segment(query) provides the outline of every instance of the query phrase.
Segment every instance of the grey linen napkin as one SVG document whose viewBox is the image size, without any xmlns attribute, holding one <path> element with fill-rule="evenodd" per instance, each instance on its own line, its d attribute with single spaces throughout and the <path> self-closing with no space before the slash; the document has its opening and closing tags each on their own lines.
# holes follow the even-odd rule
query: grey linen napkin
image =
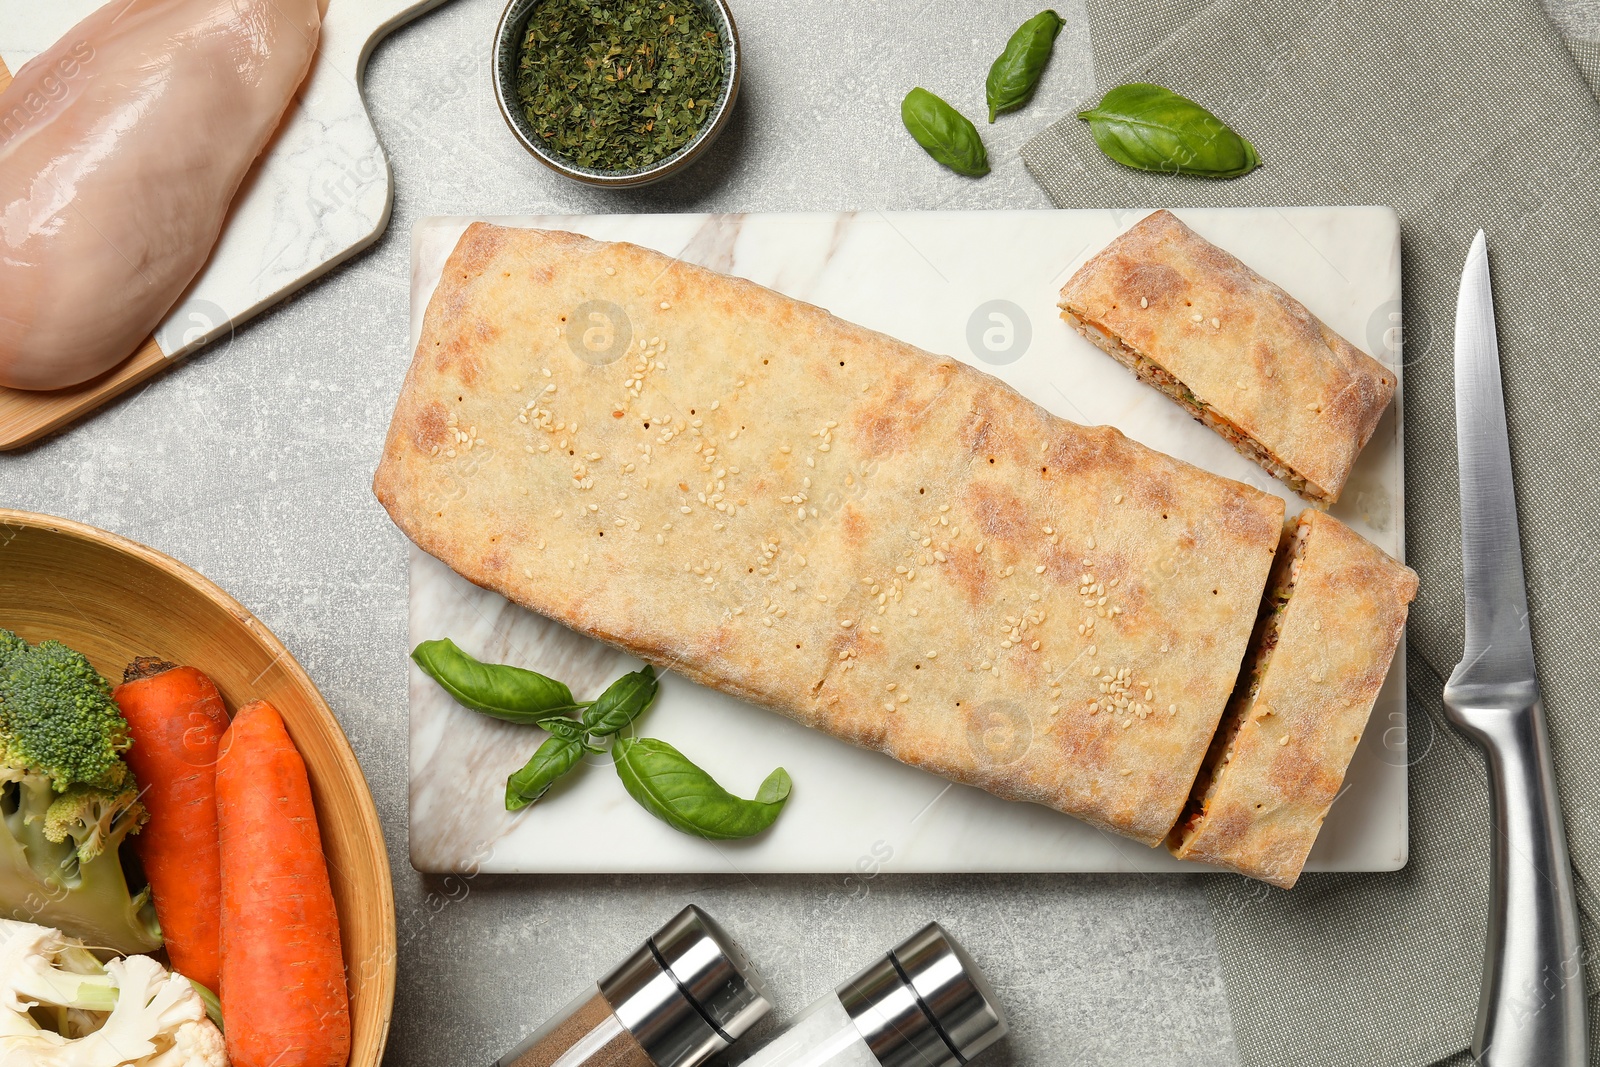
<svg viewBox="0 0 1600 1067">
<path fill-rule="evenodd" d="M 1208 888 L 1240 1056 L 1248 1065 L 1424 1064 L 1459 1055 L 1472 1036 L 1486 923 L 1490 823 L 1482 758 L 1442 719 L 1440 690 L 1462 647 L 1462 601 L 1452 359 L 1454 296 L 1468 241 L 1480 226 L 1489 236 L 1535 639 L 1581 901 L 1589 991 L 1600 992 L 1597 880 L 1600 876 L 1600 510 L 1594 506 L 1600 459 L 1600 110 L 1577 65 L 1600 55 L 1592 41 L 1567 46 L 1534 0 L 1429 3 L 1425 0 L 1086 0 L 1100 85 L 1155 81 L 1203 102 L 1257 144 L 1265 166 L 1231 183 L 1126 171 L 1097 153 L 1084 123 L 1068 115 L 1024 146 L 1023 161 L 1059 207 L 1389 204 L 1400 212 L 1404 271 L 1407 538 L 1409 560 L 1423 580 L 1408 634 L 1411 860 L 1399 874 L 1307 876 L 1287 893 L 1231 876 L 1211 878 Z M 1591 999 L 1592 1043 L 1600 1050 L 1600 1007 Z"/>
</svg>

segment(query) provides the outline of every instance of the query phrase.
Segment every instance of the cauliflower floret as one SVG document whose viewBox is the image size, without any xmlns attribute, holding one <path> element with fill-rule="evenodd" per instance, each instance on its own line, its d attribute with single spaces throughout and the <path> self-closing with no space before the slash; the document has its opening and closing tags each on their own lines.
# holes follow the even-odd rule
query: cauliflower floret
<svg viewBox="0 0 1600 1067">
<path fill-rule="evenodd" d="M 207 1017 L 205 1004 L 192 982 L 180 974 L 170 972 L 148 956 L 129 956 L 103 965 L 80 943 L 55 930 L 11 920 L 0 920 L 0 1062 L 9 1067 L 228 1067 L 223 1036 Z M 43 1026 L 35 1016 L 41 1014 L 57 1024 L 55 1030 Z"/>
<path fill-rule="evenodd" d="M 224 1035 L 207 1019 L 203 1018 L 197 1021 L 185 1022 L 175 1032 L 173 1045 L 168 1051 L 139 1062 L 139 1067 L 228 1067 Z"/>
<path fill-rule="evenodd" d="M 0 976 L 0 1012 L 25 1013 L 38 1006 L 88 1011 L 110 1012 L 117 1002 L 116 983 L 93 954 L 57 930 L 14 920 L 0 919 Z"/>
</svg>

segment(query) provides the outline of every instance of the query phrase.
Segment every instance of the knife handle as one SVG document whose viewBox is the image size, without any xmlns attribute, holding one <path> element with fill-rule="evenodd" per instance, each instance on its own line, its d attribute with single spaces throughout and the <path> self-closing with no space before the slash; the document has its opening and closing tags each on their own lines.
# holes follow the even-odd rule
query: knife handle
<svg viewBox="0 0 1600 1067">
<path fill-rule="evenodd" d="M 1571 870 L 1542 705 L 1535 691 L 1518 700 L 1455 700 L 1447 688 L 1446 701 L 1454 721 L 1486 751 L 1493 813 L 1492 874 L 1489 926 L 1473 1053 L 1484 1067 L 1588 1067 L 1583 967 Z"/>
</svg>

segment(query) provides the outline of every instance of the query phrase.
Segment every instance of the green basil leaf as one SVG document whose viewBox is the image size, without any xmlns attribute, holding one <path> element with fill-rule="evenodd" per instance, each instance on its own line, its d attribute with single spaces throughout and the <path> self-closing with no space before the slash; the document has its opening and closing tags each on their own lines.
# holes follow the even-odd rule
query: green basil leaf
<svg viewBox="0 0 1600 1067">
<path fill-rule="evenodd" d="M 583 742 L 587 736 L 587 732 L 583 724 L 575 720 L 558 716 L 552 716 L 541 720 L 538 725 L 553 735 L 570 741 Z"/>
<path fill-rule="evenodd" d="M 617 771 L 628 793 L 647 811 L 684 833 L 714 840 L 744 839 L 768 828 L 776 820 L 791 792 L 791 779 L 781 766 L 763 782 L 754 800 L 744 800 L 727 792 L 706 773 L 669 744 L 650 738 L 617 738 L 611 750 Z"/>
<path fill-rule="evenodd" d="M 917 86 L 902 101 L 901 113 L 904 126 L 933 159 L 959 173 L 975 178 L 989 172 L 985 147 L 973 124 L 939 96 Z"/>
<path fill-rule="evenodd" d="M 482 663 L 458 648 L 449 638 L 420 643 L 411 654 L 413 661 L 463 706 L 493 717 L 518 724 L 537 724 L 550 717 L 567 715 L 580 709 L 566 685 L 535 672 L 511 666 Z"/>
<path fill-rule="evenodd" d="M 992 64 L 986 80 L 986 93 L 989 123 L 995 123 L 997 114 L 1015 109 L 1028 102 L 1051 55 L 1054 41 L 1062 26 L 1062 18 L 1052 10 L 1045 10 L 1024 22 L 1010 37 L 1001 55 Z"/>
<path fill-rule="evenodd" d="M 541 798 L 557 780 L 575 767 L 586 751 L 582 742 L 554 734 L 542 743 L 524 767 L 510 775 L 507 781 L 505 807 L 507 811 L 515 811 L 532 804 Z"/>
<path fill-rule="evenodd" d="M 1113 161 L 1134 169 L 1224 179 L 1239 177 L 1261 165 L 1255 147 L 1202 106 L 1161 86 L 1137 83 L 1120 86 L 1108 92 L 1097 107 L 1079 113 L 1079 117 L 1088 122 L 1097 145 Z"/>
<path fill-rule="evenodd" d="M 652 666 L 647 665 L 642 670 L 625 675 L 614 682 L 583 712 L 582 722 L 587 731 L 597 737 L 613 734 L 630 724 L 640 714 L 649 707 L 657 695 L 658 685 Z"/>
</svg>

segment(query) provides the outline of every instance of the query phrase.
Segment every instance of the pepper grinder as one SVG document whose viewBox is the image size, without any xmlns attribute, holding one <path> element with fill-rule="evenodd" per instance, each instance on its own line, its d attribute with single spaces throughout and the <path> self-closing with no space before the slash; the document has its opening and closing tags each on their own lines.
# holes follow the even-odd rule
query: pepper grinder
<svg viewBox="0 0 1600 1067">
<path fill-rule="evenodd" d="M 738 945 L 705 913 L 691 904 L 655 933 L 639 949 L 496 1063 L 495 1067 L 696 1067 L 733 1043 L 771 1010 L 761 980 Z"/>
<path fill-rule="evenodd" d="M 1009 1024 L 990 986 L 967 952 L 937 923 L 930 924 L 801 1013 L 791 1027 L 745 1061 L 742 1067 L 959 1067 L 1007 1034 Z"/>
</svg>

